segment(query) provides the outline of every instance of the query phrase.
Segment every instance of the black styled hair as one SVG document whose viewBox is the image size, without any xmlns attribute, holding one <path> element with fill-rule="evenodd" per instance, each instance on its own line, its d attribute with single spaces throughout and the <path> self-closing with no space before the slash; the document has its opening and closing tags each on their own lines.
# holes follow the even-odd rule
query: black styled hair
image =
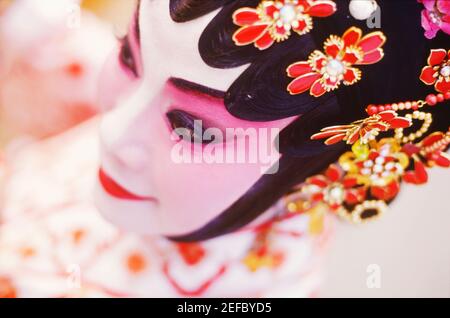
<svg viewBox="0 0 450 318">
<path fill-rule="evenodd" d="M 348 123 L 366 117 L 365 107 L 370 104 L 380 104 L 421 99 L 433 91 L 433 87 L 426 86 L 418 79 L 422 68 L 426 63 L 431 48 L 447 48 L 449 41 L 442 32 L 433 40 L 426 40 L 421 24 L 421 12 L 423 5 L 414 0 L 377 0 L 381 10 L 381 31 L 386 35 L 385 56 L 379 63 L 362 68 L 364 78 L 353 86 L 342 86 L 337 90 L 316 98 L 307 93 L 291 96 L 286 88 L 290 80 L 286 75 L 286 68 L 293 62 L 306 60 L 311 52 L 317 49 L 322 50 L 323 42 L 332 34 L 340 36 L 352 25 L 362 29 L 364 34 L 376 31 L 367 27 L 366 21 L 358 21 L 351 17 L 348 8 L 348 0 L 335 0 L 338 10 L 333 16 L 314 20 L 314 29 L 308 34 L 301 36 L 296 35 L 263 51 L 259 50 L 252 45 L 236 46 L 231 37 L 238 27 L 232 21 L 233 12 L 242 7 L 256 7 L 261 0 L 170 0 L 170 11 L 172 19 L 180 24 L 220 9 L 201 35 L 198 46 L 200 54 L 207 65 L 217 68 L 232 68 L 248 64 L 249 66 L 229 88 L 224 97 L 226 108 L 234 116 L 251 121 L 269 121 L 295 116 L 300 116 L 280 133 L 280 150 L 279 172 L 273 175 L 264 175 L 239 199 L 217 217 L 196 232 L 170 239 L 181 241 L 201 241 L 232 232 L 246 225 L 267 210 L 278 200 L 308 177 L 321 172 L 330 164 L 336 161 L 343 152 L 349 149 L 345 144 L 325 146 L 322 141 L 311 141 L 310 136 L 327 126 Z M 432 110 L 434 119 L 431 129 L 447 131 L 449 111 L 448 101 Z"/>
</svg>

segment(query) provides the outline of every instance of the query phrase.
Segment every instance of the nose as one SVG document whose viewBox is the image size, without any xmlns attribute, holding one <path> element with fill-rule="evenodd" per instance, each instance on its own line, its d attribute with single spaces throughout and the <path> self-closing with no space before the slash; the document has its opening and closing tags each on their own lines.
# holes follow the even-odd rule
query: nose
<svg viewBox="0 0 450 318">
<path fill-rule="evenodd" d="M 141 85 L 133 92 L 119 100 L 116 107 L 103 115 L 100 125 L 100 135 L 101 145 L 103 150 L 109 158 L 114 160 L 122 166 L 137 171 L 141 170 L 146 163 L 151 153 L 149 140 L 152 134 L 152 124 L 148 118 L 155 118 L 155 114 L 151 115 L 151 102 L 152 96 Z"/>
<path fill-rule="evenodd" d="M 120 48 L 118 46 L 112 51 L 106 60 L 100 74 L 98 99 L 97 101 L 103 112 L 109 111 L 116 105 L 118 100 L 123 94 L 127 94 L 135 88 L 137 83 L 137 79 L 133 78 L 122 69 L 124 68 L 120 65 L 118 57 Z"/>
</svg>

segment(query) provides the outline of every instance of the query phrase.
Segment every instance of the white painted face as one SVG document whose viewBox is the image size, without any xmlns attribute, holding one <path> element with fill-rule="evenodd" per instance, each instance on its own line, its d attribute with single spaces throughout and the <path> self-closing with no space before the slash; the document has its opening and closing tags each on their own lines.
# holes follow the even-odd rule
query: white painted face
<svg viewBox="0 0 450 318">
<path fill-rule="evenodd" d="M 137 66 L 137 76 L 119 64 L 116 52 L 105 69 L 101 84 L 101 95 L 105 108 L 110 109 L 104 116 L 101 126 L 102 158 L 96 201 L 99 209 L 106 219 L 127 230 L 143 234 L 182 235 L 198 229 L 216 217 L 238 199 L 261 177 L 262 163 L 205 163 L 176 163 L 172 156 L 174 147 L 179 146 L 194 158 L 207 157 L 204 144 L 194 144 L 172 138 L 174 126 L 188 128 L 193 119 L 202 120 L 204 126 L 217 128 L 224 132 L 226 128 L 274 128 L 283 129 L 292 119 L 261 123 L 251 122 L 232 117 L 225 108 L 221 94 L 204 88 L 226 91 L 247 66 L 227 70 L 211 68 L 204 63 L 198 51 L 199 38 L 207 25 L 218 12 L 212 13 L 187 23 L 176 23 L 171 19 L 168 0 L 142 0 L 139 12 L 140 48 L 136 36 L 135 27 L 131 26 L 128 38 L 134 60 L 128 59 Z M 225 150 L 229 143 L 214 143 L 213 148 Z M 237 150 L 241 155 L 248 151 L 248 146 Z"/>
</svg>

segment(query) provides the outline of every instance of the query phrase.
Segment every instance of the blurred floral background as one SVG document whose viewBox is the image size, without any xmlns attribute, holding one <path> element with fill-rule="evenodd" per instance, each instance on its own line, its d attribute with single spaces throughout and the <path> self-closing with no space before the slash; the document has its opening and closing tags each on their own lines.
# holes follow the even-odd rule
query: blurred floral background
<svg viewBox="0 0 450 318">
<path fill-rule="evenodd" d="M 98 77 L 104 61 L 116 43 L 114 36 L 119 37 L 124 35 L 130 17 L 134 8 L 134 0 L 89 0 L 81 1 L 63 0 L 55 2 L 45 0 L 41 1 L 31 0 L 0 0 L 0 144 L 3 149 L 34 140 L 55 135 L 93 116 L 99 112 L 96 100 Z M 79 4 L 83 10 L 78 9 Z"/>
</svg>

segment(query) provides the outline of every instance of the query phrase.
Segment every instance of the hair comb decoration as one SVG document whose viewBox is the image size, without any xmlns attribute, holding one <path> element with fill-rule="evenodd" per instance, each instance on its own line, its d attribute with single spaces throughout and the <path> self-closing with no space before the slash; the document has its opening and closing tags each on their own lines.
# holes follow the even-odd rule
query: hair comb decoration
<svg viewBox="0 0 450 318">
<path fill-rule="evenodd" d="M 314 135 L 310 138 L 313 140 L 328 138 L 325 142 L 326 145 L 331 145 L 341 141 L 346 141 L 347 144 L 354 144 L 355 142 L 360 141 L 365 144 L 370 140 L 374 140 L 380 132 L 385 132 L 391 129 L 409 128 L 412 124 L 412 120 L 406 117 L 400 117 L 395 111 L 389 110 L 385 110 L 375 114 L 365 119 L 356 121 L 348 125 L 333 126 L 322 129 L 320 133 Z"/>
<path fill-rule="evenodd" d="M 328 17 L 336 12 L 336 4 L 330 0 L 279 0 L 271 1 L 263 0 L 257 8 L 242 7 L 233 13 L 233 23 L 241 27 L 233 34 L 233 39 L 236 45 L 241 46 L 252 44 L 260 50 L 264 50 L 270 47 L 276 42 L 280 42 L 286 40 L 291 36 L 292 32 L 302 35 L 311 31 L 313 27 L 313 17 Z"/>
<path fill-rule="evenodd" d="M 287 86 L 288 91 L 293 95 L 300 94 L 309 90 L 311 95 L 315 97 L 319 97 L 325 93 L 337 89 L 342 82 L 345 85 L 353 85 L 361 79 L 361 70 L 352 66 L 357 65 L 365 65 L 377 63 L 385 56 L 382 47 L 387 40 L 383 33 L 378 31 L 370 33 L 363 37 L 361 29 L 354 27 L 350 27 L 341 38 L 332 34 L 324 43 L 324 53 L 318 50 L 314 51 L 309 57 L 308 61 L 302 61 L 291 64 L 287 69 L 288 76 L 295 79 Z"/>
<path fill-rule="evenodd" d="M 420 77 L 421 81 L 427 85 L 434 85 L 436 90 L 437 91 L 443 93 L 450 91 L 450 52 L 443 49 L 436 49 L 431 51 L 428 60 L 428 65 L 423 68 L 422 72 Z"/>
<path fill-rule="evenodd" d="M 319 204 L 326 206 L 337 214 L 354 223 L 360 223 L 379 217 L 387 207 L 387 203 L 394 199 L 399 192 L 401 181 L 417 185 L 426 183 L 428 179 L 427 167 L 439 166 L 446 168 L 450 167 L 450 156 L 444 151 L 450 146 L 450 130 L 442 132 L 437 131 L 426 136 L 433 120 L 431 113 L 423 111 L 423 107 L 434 107 L 450 99 L 449 81 L 446 69 L 448 65 L 448 52 L 443 49 L 431 50 L 427 66 L 423 68 L 420 78 L 426 85 L 434 85 L 438 94 L 429 94 L 424 100 L 410 101 L 380 105 L 370 105 L 365 109 L 369 117 L 349 124 L 324 128 L 321 132 L 312 136 L 312 140 L 326 139 L 325 144 L 330 145 L 343 141 L 352 146 L 351 150 L 341 155 L 337 164 L 331 164 L 325 173 L 308 178 L 300 189 L 300 193 L 304 199 L 303 206 L 311 208 Z M 420 129 L 405 135 L 405 129 L 413 126 L 414 121 L 422 122 Z M 387 136 L 379 140 L 379 134 L 393 131 L 392 137 Z M 406 114 L 399 117 L 399 112 Z"/>
</svg>

